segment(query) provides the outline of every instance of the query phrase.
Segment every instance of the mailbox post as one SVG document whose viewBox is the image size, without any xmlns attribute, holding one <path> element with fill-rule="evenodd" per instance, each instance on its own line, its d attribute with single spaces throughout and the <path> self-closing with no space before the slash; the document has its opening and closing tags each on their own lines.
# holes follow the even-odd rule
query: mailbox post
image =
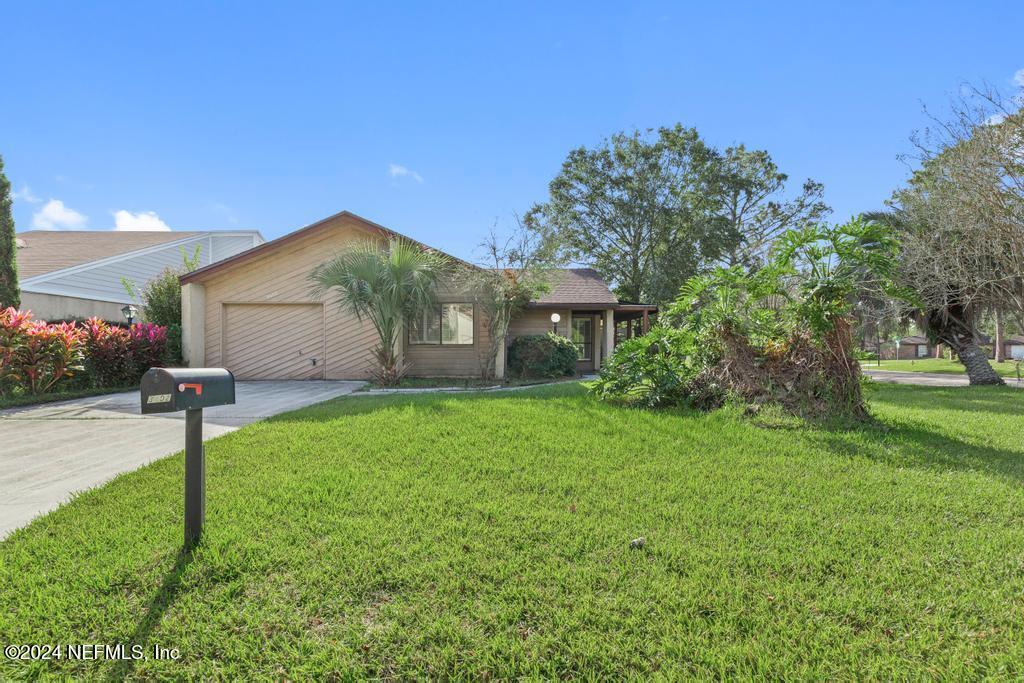
<svg viewBox="0 0 1024 683">
<path fill-rule="evenodd" d="M 143 375 L 140 388 L 142 414 L 185 411 L 185 479 L 184 483 L 185 501 L 184 534 L 186 547 L 191 547 L 200 540 L 205 516 L 205 458 L 202 434 L 203 408 L 235 403 L 234 378 L 228 370 L 219 368 L 152 368 Z"/>
</svg>

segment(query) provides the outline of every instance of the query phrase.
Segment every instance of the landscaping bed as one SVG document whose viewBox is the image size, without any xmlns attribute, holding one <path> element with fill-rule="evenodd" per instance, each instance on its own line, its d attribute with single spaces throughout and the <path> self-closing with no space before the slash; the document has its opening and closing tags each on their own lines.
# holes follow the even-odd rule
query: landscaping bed
<svg viewBox="0 0 1024 683">
<path fill-rule="evenodd" d="M 1024 442 L 1024 395 L 1010 389 L 871 386 L 867 391 L 873 423 L 814 428 L 790 416 L 745 418 L 739 409 L 639 411 L 597 401 L 574 383 L 513 392 L 344 398 L 273 418 L 207 443 L 207 534 L 194 555 L 181 556 L 182 456 L 170 457 L 84 494 L 0 543 L 0 642 L 7 643 L 130 643 L 180 649 L 175 660 L 0 662 L 0 679 L 52 676 L 163 679 L 509 678 L 518 676 L 602 678 L 1019 678 L 1024 672 Z"/>
</svg>

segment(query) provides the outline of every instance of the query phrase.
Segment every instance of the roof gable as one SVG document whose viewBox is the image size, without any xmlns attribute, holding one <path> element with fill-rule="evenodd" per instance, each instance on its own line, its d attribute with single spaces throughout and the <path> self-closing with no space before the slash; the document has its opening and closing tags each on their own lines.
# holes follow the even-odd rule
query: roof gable
<svg viewBox="0 0 1024 683">
<path fill-rule="evenodd" d="M 300 239 L 313 236 L 317 234 L 348 225 L 352 225 L 383 237 L 399 237 L 427 249 L 444 255 L 465 266 L 476 267 L 444 252 L 345 210 L 277 238 L 182 276 L 181 281 L 183 285 L 192 282 L 201 282 L 213 276 L 242 265 L 260 257 L 268 255 Z"/>
</svg>

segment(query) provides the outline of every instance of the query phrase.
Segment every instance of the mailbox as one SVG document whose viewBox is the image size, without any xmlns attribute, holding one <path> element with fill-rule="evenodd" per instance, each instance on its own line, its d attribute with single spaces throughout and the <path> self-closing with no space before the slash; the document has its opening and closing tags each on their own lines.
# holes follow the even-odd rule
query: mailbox
<svg viewBox="0 0 1024 683">
<path fill-rule="evenodd" d="M 152 368 L 143 375 L 141 382 L 141 412 L 145 414 L 171 412 L 192 409 L 197 409 L 235 403 L 234 378 L 230 371 L 220 368 Z"/>
<path fill-rule="evenodd" d="M 140 386 L 141 412 L 147 414 L 185 411 L 185 510 L 184 527 L 185 547 L 189 548 L 200 540 L 205 516 L 205 456 L 202 436 L 203 408 L 235 403 L 234 379 L 232 373 L 223 368 L 152 368 L 143 375 Z"/>
</svg>

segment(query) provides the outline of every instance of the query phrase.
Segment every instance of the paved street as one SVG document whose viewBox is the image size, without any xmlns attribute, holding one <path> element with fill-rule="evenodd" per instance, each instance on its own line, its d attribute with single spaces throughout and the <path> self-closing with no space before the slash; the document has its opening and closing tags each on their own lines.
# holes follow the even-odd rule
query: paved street
<svg viewBox="0 0 1024 683">
<path fill-rule="evenodd" d="M 184 413 L 141 416 L 138 391 L 133 391 L 23 408 L 0 411 L 0 538 L 39 515 L 55 508 L 76 492 L 94 487 L 118 475 L 184 449 Z M 236 430 L 244 425 L 267 417 L 350 393 L 361 386 L 362 382 L 326 381 L 268 381 L 264 382 L 237 382 L 236 387 L 236 404 L 204 410 L 204 440 Z"/>
<path fill-rule="evenodd" d="M 885 370 L 876 370 L 868 368 L 862 368 L 862 372 L 866 375 L 877 381 L 888 383 L 943 387 L 960 386 L 968 386 L 969 382 L 966 375 L 893 371 Z M 1018 384 L 1014 378 L 1005 378 L 1007 385 L 1019 388 L 1024 388 L 1024 384 Z"/>
</svg>

